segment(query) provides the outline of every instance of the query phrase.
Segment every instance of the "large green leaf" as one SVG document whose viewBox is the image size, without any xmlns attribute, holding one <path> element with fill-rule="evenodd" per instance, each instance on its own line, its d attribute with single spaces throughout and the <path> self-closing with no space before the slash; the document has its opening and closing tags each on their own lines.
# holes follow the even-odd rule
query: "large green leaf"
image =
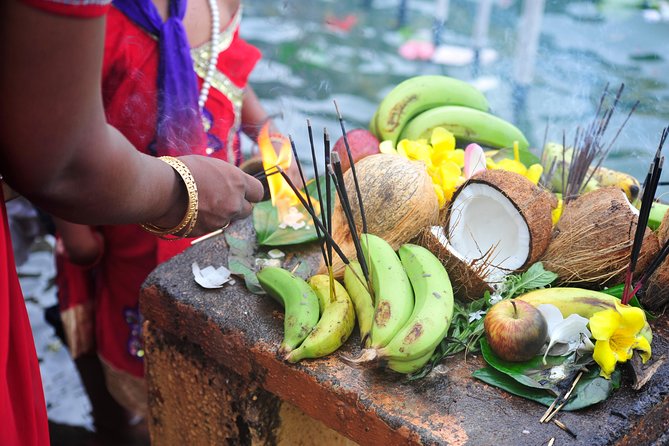
<svg viewBox="0 0 669 446">
<path fill-rule="evenodd" d="M 284 228 L 280 228 L 278 219 L 277 210 L 269 200 L 256 204 L 253 210 L 253 222 L 257 237 L 257 241 L 259 245 L 268 246 L 281 246 L 298 244 L 310 242 L 317 240 L 317 234 L 314 226 L 309 219 L 308 230 L 306 227 L 296 230 L 290 227 Z M 312 180 L 307 183 L 306 192 L 317 202 L 318 198 L 316 182 Z M 322 196 L 325 197 L 325 191 L 324 178 L 320 178 L 320 183 Z M 307 212 L 302 206 L 298 206 L 299 210 L 308 216 Z M 334 201 L 331 193 L 331 205 Z"/>
<path fill-rule="evenodd" d="M 547 356 L 545 365 L 542 356 L 537 356 L 525 362 L 511 362 L 505 361 L 500 358 L 493 352 L 485 338 L 481 338 L 481 352 L 484 359 L 490 366 L 507 375 L 521 384 L 535 388 L 548 390 L 557 395 L 559 392 L 559 377 L 568 376 L 572 368 L 578 369 L 582 365 L 577 365 L 570 367 L 565 358 L 557 356 Z M 554 369 L 554 367 L 559 367 L 559 369 Z"/>
<path fill-rule="evenodd" d="M 594 368 L 582 376 L 574 390 L 571 397 L 562 410 L 569 411 L 581 409 L 605 400 L 620 384 L 620 374 L 617 370 L 612 376 L 611 380 L 607 380 L 599 376 L 599 367 Z M 555 396 L 547 391 L 523 385 L 516 380 L 490 366 L 486 366 L 474 372 L 474 377 L 490 385 L 497 387 L 510 393 L 548 406 L 555 400 Z"/>
</svg>

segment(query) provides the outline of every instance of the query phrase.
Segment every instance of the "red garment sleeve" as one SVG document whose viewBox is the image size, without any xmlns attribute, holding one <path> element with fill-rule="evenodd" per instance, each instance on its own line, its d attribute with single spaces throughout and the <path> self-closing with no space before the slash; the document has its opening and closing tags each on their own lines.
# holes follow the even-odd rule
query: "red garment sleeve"
<svg viewBox="0 0 669 446">
<path fill-rule="evenodd" d="M 111 4 L 111 0 L 22 0 L 24 3 L 45 11 L 56 14 L 74 17 L 89 18 L 99 17 L 106 14 Z"/>
</svg>

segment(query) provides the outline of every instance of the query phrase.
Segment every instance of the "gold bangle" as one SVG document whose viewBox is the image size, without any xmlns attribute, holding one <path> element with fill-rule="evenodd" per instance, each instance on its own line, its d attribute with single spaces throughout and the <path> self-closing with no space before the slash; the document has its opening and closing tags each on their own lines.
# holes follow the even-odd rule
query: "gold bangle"
<svg viewBox="0 0 669 446">
<path fill-rule="evenodd" d="M 175 157 L 167 156 L 163 156 L 158 158 L 168 164 L 179 174 L 186 187 L 188 195 L 188 204 L 186 212 L 182 220 L 174 228 L 163 228 L 150 223 L 141 224 L 141 227 L 148 232 L 166 240 L 175 240 L 187 237 L 192 231 L 196 223 L 198 212 L 198 195 L 196 183 L 188 167 L 181 161 Z M 175 235 L 182 231 L 184 231 L 180 236 Z"/>
</svg>

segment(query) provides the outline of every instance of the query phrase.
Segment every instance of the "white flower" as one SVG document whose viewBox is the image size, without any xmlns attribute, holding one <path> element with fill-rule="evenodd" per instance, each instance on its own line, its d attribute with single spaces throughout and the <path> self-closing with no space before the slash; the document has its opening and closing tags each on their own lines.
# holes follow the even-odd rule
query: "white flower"
<svg viewBox="0 0 669 446">
<path fill-rule="evenodd" d="M 495 292 L 495 293 L 491 295 L 489 301 L 491 306 L 499 302 L 503 299 L 501 293 L 499 292 Z"/>
<path fill-rule="evenodd" d="M 594 345 L 590 340 L 591 334 L 587 327 L 588 319 L 576 314 L 572 314 L 564 319 L 560 311 L 555 305 L 549 304 L 542 304 L 537 307 L 544 317 L 547 323 L 548 333 L 548 344 L 545 349 L 544 356 L 544 364 L 548 354 L 555 356 L 563 356 L 577 350 L 590 351 L 594 349 Z"/>
<path fill-rule="evenodd" d="M 192 271 L 196 282 L 201 286 L 209 289 L 216 288 L 220 288 L 227 282 L 231 281 L 231 273 L 227 268 L 223 266 L 216 268 L 212 266 L 208 266 L 202 269 L 201 270 L 197 263 L 192 263 Z"/>
<path fill-rule="evenodd" d="M 470 323 L 477 320 L 480 320 L 486 312 L 485 310 L 478 310 L 478 311 L 470 313 L 469 314 L 468 322 Z"/>
</svg>

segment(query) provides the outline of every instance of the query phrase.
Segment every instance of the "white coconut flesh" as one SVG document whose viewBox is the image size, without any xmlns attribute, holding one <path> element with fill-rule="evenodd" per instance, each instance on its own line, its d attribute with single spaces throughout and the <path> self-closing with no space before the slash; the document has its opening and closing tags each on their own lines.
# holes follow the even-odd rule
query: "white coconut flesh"
<svg viewBox="0 0 669 446">
<path fill-rule="evenodd" d="M 452 205 L 448 228 L 448 239 L 450 247 L 444 245 L 459 258 L 465 262 L 485 265 L 488 275 L 506 274 L 523 266 L 530 254 L 530 230 L 526 221 L 513 203 L 497 189 L 482 183 L 469 183 L 456 197 Z M 488 282 L 493 277 L 487 277 Z"/>
</svg>

